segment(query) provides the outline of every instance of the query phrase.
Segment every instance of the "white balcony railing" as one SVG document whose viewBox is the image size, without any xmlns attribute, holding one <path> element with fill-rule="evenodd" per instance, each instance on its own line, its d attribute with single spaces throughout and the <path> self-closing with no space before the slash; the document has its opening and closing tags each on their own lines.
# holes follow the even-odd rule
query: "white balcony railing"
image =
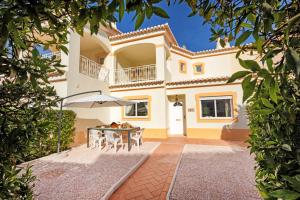
<svg viewBox="0 0 300 200">
<path fill-rule="evenodd" d="M 61 59 L 61 52 L 59 51 L 54 51 L 56 52 L 51 52 L 43 54 L 42 53 L 42 58 L 49 58 L 49 59 L 53 57 L 54 56 L 56 56 L 56 59 Z"/>
<path fill-rule="evenodd" d="M 98 79 L 99 78 L 99 74 L 101 70 L 102 66 L 102 65 L 84 56 L 80 55 L 80 61 L 79 72 L 92 78 Z"/>
<path fill-rule="evenodd" d="M 115 83 L 118 84 L 130 83 L 137 82 L 143 82 L 147 81 L 156 80 L 156 65 L 154 64 L 150 64 L 152 65 L 146 65 L 134 67 L 124 68 L 119 69 L 115 71 Z"/>
</svg>

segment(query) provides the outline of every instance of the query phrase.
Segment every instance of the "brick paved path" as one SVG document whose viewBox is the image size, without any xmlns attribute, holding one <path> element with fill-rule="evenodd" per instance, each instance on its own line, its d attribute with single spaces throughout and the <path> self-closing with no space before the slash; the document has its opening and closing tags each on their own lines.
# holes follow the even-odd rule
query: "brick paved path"
<svg viewBox="0 0 300 200">
<path fill-rule="evenodd" d="M 136 172 L 127 179 L 113 194 L 110 199 L 113 200 L 124 200 L 131 199 L 129 200 L 146 199 L 165 199 L 175 171 L 177 164 L 179 158 L 183 149 L 184 143 L 162 143 Z"/>
</svg>

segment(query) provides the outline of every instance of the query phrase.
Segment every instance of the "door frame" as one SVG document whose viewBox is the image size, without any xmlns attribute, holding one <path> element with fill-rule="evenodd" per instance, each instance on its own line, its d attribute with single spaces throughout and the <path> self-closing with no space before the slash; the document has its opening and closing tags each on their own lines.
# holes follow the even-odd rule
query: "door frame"
<svg viewBox="0 0 300 200">
<path fill-rule="evenodd" d="M 183 134 L 173 135 L 170 134 L 168 130 L 168 137 L 177 137 L 186 136 L 187 131 L 187 127 L 186 106 L 186 95 L 184 94 L 177 94 L 167 95 L 168 101 L 168 128 L 170 131 L 170 109 L 169 111 L 170 107 L 169 105 L 172 101 L 172 103 L 176 103 L 175 102 L 176 95 L 178 95 L 177 96 L 179 100 L 182 104 L 182 115 Z"/>
</svg>

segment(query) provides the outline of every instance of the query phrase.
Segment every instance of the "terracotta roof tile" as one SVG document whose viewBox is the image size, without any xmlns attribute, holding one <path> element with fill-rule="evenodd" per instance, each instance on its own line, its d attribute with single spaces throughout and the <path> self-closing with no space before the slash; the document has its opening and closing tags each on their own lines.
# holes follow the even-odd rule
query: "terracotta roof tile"
<svg viewBox="0 0 300 200">
<path fill-rule="evenodd" d="M 213 77 L 197 79 L 185 80 L 180 81 L 168 82 L 165 84 L 168 86 L 185 85 L 191 84 L 204 83 L 213 82 L 226 81 L 231 77 L 226 76 L 222 76 L 220 77 Z"/>
<path fill-rule="evenodd" d="M 132 87 L 147 86 L 156 85 L 160 85 L 164 83 L 164 81 L 160 80 L 153 80 L 155 81 L 139 82 L 134 83 L 118 84 L 109 86 L 109 89 L 121 88 Z"/>
<path fill-rule="evenodd" d="M 168 24 L 166 23 L 167 24 L 163 24 L 155 26 L 142 29 L 138 29 L 140 30 L 124 33 L 123 33 L 115 35 L 109 37 L 110 41 L 115 41 L 123 39 L 125 39 L 133 37 L 150 33 L 152 33 L 160 31 L 166 31 L 171 36 L 171 40 L 173 40 L 173 43 L 177 45 L 177 43 L 176 39 L 173 34 Z"/>
<path fill-rule="evenodd" d="M 216 49 L 212 49 L 194 52 L 190 50 L 183 48 L 179 46 L 178 45 L 177 41 L 172 32 L 168 23 L 164 23 L 166 24 L 163 24 L 138 30 L 125 33 L 122 33 L 115 35 L 109 37 L 110 41 L 112 42 L 124 39 L 126 39 L 150 33 L 153 33 L 161 31 L 166 31 L 169 35 L 173 43 L 171 45 L 171 50 L 177 51 L 181 53 L 183 53 L 192 58 L 200 56 L 204 56 L 212 54 L 234 51 L 238 50 L 238 47 L 233 46 L 228 48 Z"/>
<path fill-rule="evenodd" d="M 238 50 L 238 47 L 233 46 L 233 47 L 218 49 L 212 49 L 200 51 L 194 52 L 184 48 L 180 47 L 176 45 L 172 45 L 171 48 L 172 49 L 176 51 L 178 51 L 187 55 L 191 57 L 195 57 L 204 55 L 208 55 L 218 53 L 220 53 L 234 51 Z"/>
</svg>

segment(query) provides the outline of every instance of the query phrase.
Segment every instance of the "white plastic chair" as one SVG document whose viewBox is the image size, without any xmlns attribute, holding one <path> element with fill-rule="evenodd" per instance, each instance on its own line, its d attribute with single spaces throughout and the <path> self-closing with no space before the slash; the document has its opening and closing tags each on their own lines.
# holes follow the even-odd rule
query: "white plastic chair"
<svg viewBox="0 0 300 200">
<path fill-rule="evenodd" d="M 135 141 L 139 151 L 141 145 L 143 142 L 142 138 L 144 130 L 145 129 L 139 129 L 141 130 L 137 130 L 134 134 L 131 135 L 131 139 Z"/>
<path fill-rule="evenodd" d="M 121 133 L 120 135 L 119 135 L 115 133 L 116 132 L 109 130 L 108 130 L 104 131 L 104 132 L 106 140 L 106 143 L 107 149 L 110 143 L 114 148 L 115 150 L 116 153 L 117 151 L 117 145 L 120 144 L 121 144 L 122 148 L 123 146 L 123 141 Z M 117 135 L 117 137 L 114 136 Z"/>
<path fill-rule="evenodd" d="M 92 142 L 92 147 L 96 148 L 98 144 L 98 146 L 101 150 L 101 145 L 104 141 L 105 139 L 106 138 L 99 135 L 100 133 L 101 135 L 101 132 L 97 130 L 95 130 L 91 129 L 89 134 L 90 140 L 88 140 Z"/>
</svg>

